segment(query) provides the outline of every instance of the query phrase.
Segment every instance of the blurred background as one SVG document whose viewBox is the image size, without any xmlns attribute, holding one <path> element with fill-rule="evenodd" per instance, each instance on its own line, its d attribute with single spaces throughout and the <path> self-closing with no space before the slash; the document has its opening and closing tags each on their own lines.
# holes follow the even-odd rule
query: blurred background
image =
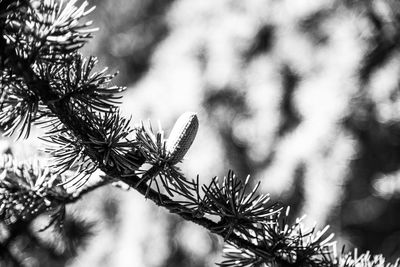
<svg viewBox="0 0 400 267">
<path fill-rule="evenodd" d="M 391 261 L 400 256 L 400 53 L 400 2 L 393 0 L 359 1 L 333 0 L 313 1 L 239 0 L 201 1 L 179 0 L 93 0 L 89 3 L 98 7 L 89 17 L 100 28 L 95 37 L 83 50 L 84 54 L 98 56 L 102 65 L 120 73 L 114 83 L 128 87 L 123 99 L 122 111 L 136 122 L 150 120 L 155 126 L 159 120 L 167 134 L 179 115 L 186 111 L 197 112 L 200 122 L 199 133 L 181 168 L 190 179 L 198 174 L 205 184 L 214 176 L 223 176 L 232 168 L 240 178 L 250 174 L 253 182 L 262 181 L 262 191 L 271 194 L 273 200 L 290 205 L 293 218 L 308 214 L 305 223 L 311 225 L 315 222 L 321 228 L 328 223 L 335 234 L 339 248 L 344 245 L 349 249 L 356 247 L 363 252 L 381 253 Z M 185 222 L 157 207 L 134 191 L 126 192 L 110 186 L 92 193 L 68 209 L 70 236 L 77 236 L 71 242 L 77 249 L 56 248 L 62 257 L 54 257 L 44 243 L 42 249 L 25 246 L 31 266 L 98 266 L 193 267 L 214 266 L 221 258 L 222 241 L 198 226 Z M 12 150 L 18 157 L 27 153 L 17 146 Z M 31 136 L 31 146 L 41 145 Z M 52 232 L 37 234 L 44 238 Z"/>
</svg>

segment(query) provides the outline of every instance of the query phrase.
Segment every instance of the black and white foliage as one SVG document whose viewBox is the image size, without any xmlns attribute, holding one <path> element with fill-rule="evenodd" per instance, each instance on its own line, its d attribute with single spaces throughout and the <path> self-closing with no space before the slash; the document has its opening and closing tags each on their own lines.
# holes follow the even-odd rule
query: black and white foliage
<svg viewBox="0 0 400 267">
<path fill-rule="evenodd" d="M 26 163 L 16 162 L 11 155 L 6 154 L 1 156 L 0 161 L 0 169 L 1 173 L 0 182 L 0 198 L 1 202 L 0 209 L 0 218 L 7 224 L 12 224 L 20 220 L 24 220 L 28 221 L 40 214 L 44 212 L 53 211 L 59 212 L 64 209 L 68 195 L 63 187 L 57 185 L 60 181 L 60 176 L 50 172 L 49 168 L 41 167 L 39 163 Z"/>
<path fill-rule="evenodd" d="M 150 127 L 143 124 L 134 128 L 132 122 L 119 114 L 118 105 L 123 88 L 110 84 L 115 74 L 108 74 L 107 70 L 93 71 L 97 61 L 94 57 L 84 58 L 78 51 L 92 35 L 94 29 L 80 20 L 93 10 L 85 3 L 76 7 L 76 1 L 61 2 L 54 0 L 0 0 L 0 56 L 1 76 L 0 123 L 5 135 L 27 138 L 33 123 L 45 129 L 45 151 L 54 157 L 53 166 L 44 166 L 18 163 L 7 154 L 0 158 L 0 220 L 10 226 L 22 221 L 31 221 L 42 213 L 49 212 L 53 223 L 62 224 L 65 205 L 75 201 L 82 195 L 103 185 L 117 181 L 125 183 L 156 203 L 188 220 L 203 226 L 224 239 L 227 245 L 224 254 L 225 259 L 219 266 L 331 266 L 344 267 L 399 266 L 399 262 L 389 266 L 381 256 L 338 253 L 332 234 L 327 233 L 328 228 L 318 231 L 314 228 L 306 229 L 299 218 L 294 224 L 287 223 L 289 216 L 288 210 L 271 201 L 268 195 L 258 194 L 258 184 L 251 190 L 248 177 L 243 181 L 231 171 L 222 179 L 214 178 L 209 185 L 200 185 L 199 178 L 191 180 L 186 178 L 177 165 L 183 158 L 193 141 L 198 127 L 198 119 L 194 113 L 186 113 L 178 121 L 169 138 L 165 138 L 162 129 L 155 133 Z M 100 170 L 106 175 L 96 184 L 86 183 L 95 170 Z"/>
</svg>

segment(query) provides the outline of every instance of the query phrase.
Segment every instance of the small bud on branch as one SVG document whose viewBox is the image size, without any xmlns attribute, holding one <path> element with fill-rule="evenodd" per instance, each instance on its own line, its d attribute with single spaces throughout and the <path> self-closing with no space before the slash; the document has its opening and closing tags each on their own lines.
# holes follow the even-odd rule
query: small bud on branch
<svg viewBox="0 0 400 267">
<path fill-rule="evenodd" d="M 168 160 L 170 164 L 174 165 L 183 159 L 193 142 L 195 138 L 199 126 L 199 122 L 196 113 L 190 112 L 186 112 L 181 115 L 175 123 L 168 139 L 166 143 L 166 148 L 167 152 Z"/>
</svg>

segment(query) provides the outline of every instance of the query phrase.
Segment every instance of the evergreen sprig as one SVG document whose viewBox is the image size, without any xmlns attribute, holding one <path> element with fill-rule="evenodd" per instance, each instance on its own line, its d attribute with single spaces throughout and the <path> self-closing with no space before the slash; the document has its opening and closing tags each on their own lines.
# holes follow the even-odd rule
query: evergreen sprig
<svg viewBox="0 0 400 267">
<path fill-rule="evenodd" d="M 37 75 L 43 80 L 48 80 L 52 89 L 58 93 L 59 97 L 56 101 L 64 101 L 69 103 L 82 111 L 86 111 L 88 107 L 99 112 L 107 112 L 118 104 L 118 100 L 122 97 L 118 94 L 122 92 L 124 88 L 116 86 L 110 84 L 116 74 L 108 74 L 106 69 L 95 73 L 93 70 L 98 62 L 97 58 L 93 57 L 85 58 L 81 55 L 77 53 L 73 53 L 67 58 L 63 60 L 66 62 L 61 62 L 54 64 L 49 64 L 45 61 L 38 61 L 36 68 Z"/>
<path fill-rule="evenodd" d="M 252 237 L 259 226 L 258 224 L 269 223 L 275 220 L 275 216 L 278 215 L 281 209 L 275 204 L 271 205 L 268 203 L 270 199 L 268 195 L 256 195 L 259 183 L 254 187 L 250 194 L 247 194 L 248 185 L 250 176 L 248 176 L 244 182 L 236 178 L 233 172 L 229 171 L 227 176 L 223 180 L 221 186 L 218 182 L 218 177 L 214 178 L 209 186 L 204 186 L 203 188 L 207 201 L 208 206 L 207 213 L 221 217 L 220 230 L 227 233 L 224 239 L 228 239 L 230 234 L 235 231 L 246 236 Z"/>
<path fill-rule="evenodd" d="M 18 132 L 18 138 L 22 137 L 27 138 L 29 134 L 32 123 L 36 119 L 36 115 L 39 109 L 39 99 L 31 91 L 27 90 L 26 85 L 20 80 L 14 80 L 10 79 L 2 88 L 2 95 L 3 93 L 0 112 L 0 125 L 4 130 L 4 135 L 10 136 L 17 132 Z"/>
<path fill-rule="evenodd" d="M 3 37 L 7 43 L 13 45 L 15 48 L 17 55 L 32 62 L 38 59 L 54 60 L 62 58 L 83 46 L 86 41 L 91 37 L 91 33 L 97 29 L 90 29 L 91 22 L 79 23 L 79 20 L 91 12 L 94 8 L 86 10 L 88 3 L 84 2 L 81 6 L 76 7 L 76 0 L 65 2 L 61 1 L 49 0 L 43 1 L 37 0 L 35 1 L 16 1 L 8 6 L 9 12 L 5 11 L 7 15 L 3 22 Z"/>
<path fill-rule="evenodd" d="M 0 219 L 7 224 L 13 224 L 19 221 L 29 221 L 41 214 L 45 212 L 53 212 L 53 217 L 57 217 L 58 212 L 62 211 L 68 195 L 64 188 L 56 184 L 60 182 L 60 176 L 53 173 L 47 168 L 41 166 L 38 162 L 32 163 L 24 163 L 18 162 L 8 154 L 0 156 L 0 202 Z"/>
<path fill-rule="evenodd" d="M 278 205 L 270 202 L 269 196 L 257 193 L 258 183 L 251 191 L 249 179 L 241 180 L 231 171 L 222 180 L 215 178 L 207 185 L 200 185 L 198 176 L 196 180 L 188 180 L 176 165 L 180 162 L 193 141 L 198 127 L 197 116 L 192 113 L 185 114 L 178 122 L 169 138 L 165 138 L 161 129 L 156 133 L 143 125 L 131 128 L 131 122 L 119 114 L 118 105 L 122 88 L 111 84 L 114 74 L 94 70 L 97 61 L 94 57 L 85 58 L 76 51 L 91 37 L 90 23 L 80 22 L 93 8 L 87 9 L 87 2 L 77 8 L 76 1 L 60 2 L 53 0 L 0 0 L 0 59 L 1 73 L 0 124 L 6 134 L 28 137 L 33 122 L 46 129 L 47 150 L 54 158 L 54 163 L 50 168 L 33 165 L 19 165 L 7 155 L 0 159 L 0 219 L 10 226 L 20 220 L 29 221 L 44 212 L 53 212 L 53 218 L 61 219 L 65 204 L 76 201 L 81 196 L 109 182 L 122 181 L 159 205 L 189 221 L 196 223 L 223 237 L 226 242 L 225 259 L 220 266 L 264 266 L 327 266 L 342 267 L 399 266 L 398 262 L 388 266 L 382 256 L 336 253 L 336 246 L 325 228 L 319 232 L 312 228 L 306 231 L 300 219 L 293 224 L 287 223 L 289 214 Z M 87 182 L 91 174 L 99 168 L 106 175 L 94 183 Z"/>
</svg>

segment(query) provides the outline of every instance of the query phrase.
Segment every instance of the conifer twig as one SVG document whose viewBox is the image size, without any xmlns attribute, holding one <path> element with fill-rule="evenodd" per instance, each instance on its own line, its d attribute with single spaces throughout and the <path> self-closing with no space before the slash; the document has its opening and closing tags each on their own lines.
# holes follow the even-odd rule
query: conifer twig
<svg viewBox="0 0 400 267">
<path fill-rule="evenodd" d="M 241 181 L 231 171 L 222 179 L 214 178 L 209 185 L 199 185 L 199 179 L 191 181 L 184 176 L 176 165 L 183 157 L 193 141 L 198 127 L 197 117 L 191 113 L 184 114 L 169 139 L 165 141 L 162 130 L 156 133 L 143 126 L 130 129 L 130 120 L 120 117 L 117 105 L 120 93 L 124 88 L 108 85 L 114 76 L 103 71 L 91 73 L 97 61 L 91 57 L 85 60 L 77 51 L 91 35 L 90 23 L 77 22 L 93 9 L 85 10 L 87 3 L 77 8 L 73 0 L 64 5 L 54 0 L 0 1 L 0 30 L 2 34 L 0 39 L 1 97 L 0 122 L 9 136 L 18 131 L 20 137 L 27 137 L 33 122 L 47 127 L 46 140 L 58 147 L 46 150 L 55 157 L 54 174 L 41 169 L 36 172 L 32 166 L 19 166 L 8 158 L 1 162 L 0 196 L 4 203 L 0 204 L 0 215 L 10 226 L 21 218 L 28 222 L 43 212 L 52 211 L 52 222 L 63 217 L 65 205 L 76 201 L 86 194 L 113 181 L 122 181 L 158 205 L 188 221 L 195 223 L 220 236 L 228 243 L 224 261 L 219 265 L 248 267 L 253 266 L 355 267 L 386 266 L 382 256 L 344 254 L 338 255 L 331 235 L 327 235 L 327 227 L 320 231 L 304 228 L 300 218 L 292 224 L 287 223 L 289 208 L 285 213 L 279 205 L 269 203 L 269 196 L 257 193 L 258 185 L 250 189 L 248 179 Z M 88 177 L 98 168 L 106 175 L 92 184 Z M 67 171 L 76 171 L 69 179 L 62 175 Z M 144 163 L 151 166 L 146 171 L 143 167 Z M 393 266 L 400 266 L 397 261 Z"/>
</svg>

